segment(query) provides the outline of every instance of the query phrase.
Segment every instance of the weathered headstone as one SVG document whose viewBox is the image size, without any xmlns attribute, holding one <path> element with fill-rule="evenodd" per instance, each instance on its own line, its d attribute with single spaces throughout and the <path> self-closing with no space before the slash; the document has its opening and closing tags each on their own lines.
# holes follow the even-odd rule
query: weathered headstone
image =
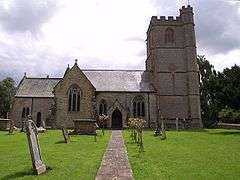
<svg viewBox="0 0 240 180">
<path fill-rule="evenodd" d="M 70 138 L 68 132 L 65 128 L 62 128 L 63 138 L 64 136 L 64 141 L 65 143 L 69 143 L 70 142 Z"/>
<path fill-rule="evenodd" d="M 40 149 L 40 147 L 38 139 L 38 135 L 37 128 L 33 121 L 29 118 L 26 122 L 26 131 L 28 142 L 30 152 L 31 156 L 33 169 L 36 173 L 38 175 L 44 173 L 46 171 L 46 167 L 42 160 Z"/>
<path fill-rule="evenodd" d="M 46 125 L 44 119 L 42 122 L 42 126 L 45 130 L 46 129 Z"/>
<path fill-rule="evenodd" d="M 13 134 L 14 128 L 14 124 L 12 120 L 10 120 L 9 134 Z"/>
<path fill-rule="evenodd" d="M 161 133 L 160 138 L 161 140 L 165 140 L 166 138 L 165 126 L 164 119 L 165 118 L 161 117 Z"/>
<path fill-rule="evenodd" d="M 176 125 L 176 130 L 179 131 L 179 120 L 180 119 L 176 118 L 176 123 L 175 121 Z"/>
</svg>

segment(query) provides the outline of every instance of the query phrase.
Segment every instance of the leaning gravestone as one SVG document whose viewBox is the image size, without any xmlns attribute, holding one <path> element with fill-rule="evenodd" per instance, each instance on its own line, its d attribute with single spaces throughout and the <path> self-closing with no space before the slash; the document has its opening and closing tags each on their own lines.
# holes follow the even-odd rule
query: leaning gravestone
<svg viewBox="0 0 240 180">
<path fill-rule="evenodd" d="M 46 167 L 42 160 L 41 155 L 40 149 L 37 132 L 37 128 L 33 121 L 29 118 L 29 120 L 27 120 L 25 126 L 26 124 L 26 132 L 28 140 L 29 148 L 31 156 L 33 169 L 36 173 L 38 175 L 44 173 L 46 171 Z"/>
<path fill-rule="evenodd" d="M 64 136 L 64 141 L 65 143 L 69 143 L 70 142 L 70 138 L 68 132 L 65 128 L 62 128 L 63 138 Z"/>
</svg>

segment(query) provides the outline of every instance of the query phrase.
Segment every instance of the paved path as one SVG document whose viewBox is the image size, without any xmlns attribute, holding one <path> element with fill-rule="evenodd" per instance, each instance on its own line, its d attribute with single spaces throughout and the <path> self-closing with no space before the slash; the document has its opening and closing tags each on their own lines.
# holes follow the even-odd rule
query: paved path
<svg viewBox="0 0 240 180">
<path fill-rule="evenodd" d="M 112 138 L 109 143 L 107 149 L 105 153 L 100 167 L 97 175 L 96 180 L 131 180 L 133 179 L 131 167 L 130 166 L 128 160 L 127 152 L 124 143 L 121 130 L 113 130 L 112 133 Z"/>
</svg>

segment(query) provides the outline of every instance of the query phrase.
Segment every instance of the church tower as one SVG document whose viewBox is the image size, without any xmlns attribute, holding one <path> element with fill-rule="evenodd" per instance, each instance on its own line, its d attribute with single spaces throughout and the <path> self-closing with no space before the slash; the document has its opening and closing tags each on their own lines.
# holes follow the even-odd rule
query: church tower
<svg viewBox="0 0 240 180">
<path fill-rule="evenodd" d="M 159 109 L 163 116 L 169 119 L 182 118 L 191 119 L 191 127 L 202 127 L 200 108 L 199 85 L 199 71 L 197 63 L 196 46 L 193 12 L 193 8 L 188 5 L 187 7 L 183 6 L 180 10 L 180 16 L 175 18 L 170 15 L 167 19 L 164 15 L 159 18 L 153 15 L 147 33 L 147 52 L 146 69 L 151 75 L 151 82 L 157 90 L 157 104 Z"/>
</svg>

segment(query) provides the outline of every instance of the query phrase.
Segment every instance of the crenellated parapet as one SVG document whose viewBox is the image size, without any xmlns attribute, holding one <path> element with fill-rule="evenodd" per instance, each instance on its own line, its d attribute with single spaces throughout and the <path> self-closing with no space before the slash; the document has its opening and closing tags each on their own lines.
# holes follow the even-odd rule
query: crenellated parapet
<svg viewBox="0 0 240 180">
<path fill-rule="evenodd" d="M 149 29 L 152 26 L 159 26 L 157 25 L 164 26 L 181 26 L 187 23 L 193 23 L 193 8 L 189 5 L 187 6 L 182 6 L 182 8 L 178 11 L 180 11 L 180 15 L 175 17 L 173 16 L 152 16 L 150 23 Z"/>
</svg>

